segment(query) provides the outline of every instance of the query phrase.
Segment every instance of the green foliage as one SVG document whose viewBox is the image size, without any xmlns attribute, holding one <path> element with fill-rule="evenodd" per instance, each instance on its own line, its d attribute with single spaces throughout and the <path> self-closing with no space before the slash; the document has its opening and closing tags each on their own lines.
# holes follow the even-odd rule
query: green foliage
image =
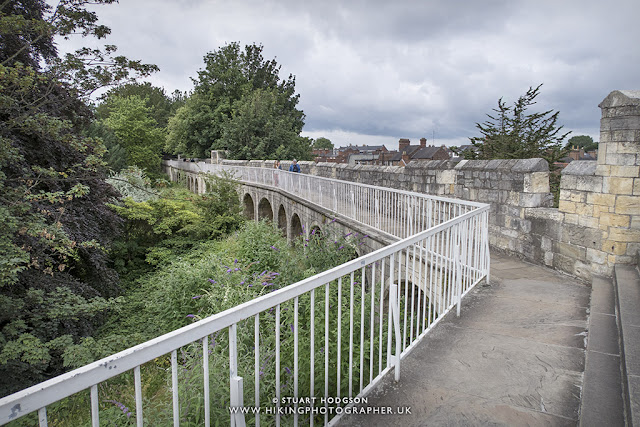
<svg viewBox="0 0 640 427">
<path fill-rule="evenodd" d="M 179 91 L 175 91 L 172 95 L 168 96 L 165 92 L 164 88 L 155 87 L 148 82 L 142 83 L 131 83 L 116 87 L 112 89 L 102 97 L 102 101 L 98 106 L 96 110 L 96 115 L 98 119 L 105 120 L 110 116 L 113 106 L 114 99 L 136 96 L 144 100 L 151 116 L 160 128 L 166 128 L 170 117 L 174 115 L 177 109 L 183 105 L 185 101 L 185 94 Z"/>
<path fill-rule="evenodd" d="M 595 150 L 598 148 L 598 143 L 593 141 L 592 137 L 585 135 L 578 135 L 570 138 L 565 148 L 570 150 L 575 147 L 579 149 L 583 149 L 585 152 Z"/>
<path fill-rule="evenodd" d="M 127 164 L 131 166 L 137 166 L 152 174 L 160 174 L 161 152 L 165 137 L 164 131 L 158 128 L 158 124 L 151 116 L 151 111 L 145 104 L 145 100 L 135 95 L 127 97 L 114 97 L 109 102 L 111 109 L 109 116 L 104 122 L 114 133 L 120 146 L 124 148 L 127 153 Z"/>
<path fill-rule="evenodd" d="M 464 153 L 466 158 L 489 159 L 514 159 L 543 158 L 548 161 L 550 168 L 558 160 L 566 155 L 563 141 L 570 132 L 561 133 L 563 126 L 557 126 L 559 113 L 552 110 L 539 113 L 528 113 L 527 109 L 534 104 L 542 85 L 530 89 L 514 103 L 513 107 L 508 107 L 501 97 L 498 102 L 497 116 L 487 115 L 491 119 L 482 124 L 478 123 L 476 125 L 482 136 L 469 138 L 476 150 L 466 150 Z"/>
<path fill-rule="evenodd" d="M 110 129 L 101 121 L 93 121 L 88 127 L 86 131 L 86 136 L 92 138 L 100 139 L 104 145 L 106 151 L 103 157 L 103 159 L 107 166 L 111 171 L 116 173 L 127 167 L 127 152 L 118 142 L 118 140 L 114 132 Z"/>
<path fill-rule="evenodd" d="M 112 256 L 120 273 L 136 275 L 147 270 L 152 266 L 162 264 L 171 254 L 187 251 L 200 241 L 219 238 L 236 229 L 243 221 L 235 183 L 227 178 L 212 178 L 209 182 L 209 192 L 202 195 L 194 195 L 184 188 L 174 187 L 161 190 L 158 197 L 150 197 L 137 201 L 127 196 L 122 203 L 113 206 L 116 212 L 126 220 L 124 234 L 114 245 Z M 133 194 L 148 193 L 144 176 L 136 175 L 134 170 L 131 175 L 126 178 L 127 182 L 139 180 L 137 185 L 132 189 L 123 184 L 125 194 Z"/>
<path fill-rule="evenodd" d="M 287 100 L 282 97 L 273 89 L 257 89 L 247 94 L 240 100 L 235 103 L 231 118 L 226 122 L 222 137 L 219 142 L 220 146 L 228 150 L 231 158 L 246 159 L 292 158 L 308 159 L 310 151 L 309 139 L 298 135 L 302 128 L 301 121 L 291 115 L 281 114 L 285 109 Z"/>
<path fill-rule="evenodd" d="M 135 202 L 144 202 L 148 200 L 158 198 L 158 192 L 151 187 L 151 182 L 142 169 L 135 167 L 130 167 L 116 174 L 114 174 L 106 181 L 118 191 L 123 198 L 130 198 Z"/>
<path fill-rule="evenodd" d="M 333 149 L 334 145 L 329 139 L 324 137 L 322 137 L 315 139 L 312 145 L 313 150 L 314 149 L 322 149 L 324 150 L 329 149 Z"/>
<path fill-rule="evenodd" d="M 198 72 L 194 92 L 185 103 L 169 121 L 169 132 L 165 149 L 170 152 L 191 157 L 207 157 L 209 150 L 228 149 L 230 158 L 275 158 L 279 153 L 282 158 L 294 156 L 300 159 L 310 159 L 309 139 L 298 136 L 304 124 L 304 113 L 296 108 L 299 98 L 295 93 L 295 78 L 291 75 L 285 80 L 280 80 L 279 73 L 280 69 L 275 60 L 265 60 L 262 55 L 263 46 L 253 44 L 241 49 L 239 43 L 231 43 L 215 51 L 208 53 L 205 57 L 205 68 Z"/>
<path fill-rule="evenodd" d="M 0 226 L 0 249 L 3 255 L 0 264 L 0 363 L 0 396 L 62 372 L 61 342 L 91 334 L 113 301 L 109 298 L 117 293 L 117 273 L 110 267 L 106 249 L 119 231 L 120 220 L 105 204 L 117 195 L 105 181 L 104 155 L 106 147 L 98 139 L 86 136 L 92 113 L 83 101 L 96 89 L 126 81 L 137 75 L 146 75 L 158 68 L 115 55 L 115 46 L 108 46 L 103 49 L 83 49 L 58 59 L 53 37 L 68 37 L 76 33 L 101 38 L 108 34 L 108 28 L 98 24 L 96 14 L 84 8 L 89 4 L 109 4 L 112 0 L 85 1 L 61 0 L 54 11 L 42 0 L 8 0 L 0 4 Z"/>
</svg>

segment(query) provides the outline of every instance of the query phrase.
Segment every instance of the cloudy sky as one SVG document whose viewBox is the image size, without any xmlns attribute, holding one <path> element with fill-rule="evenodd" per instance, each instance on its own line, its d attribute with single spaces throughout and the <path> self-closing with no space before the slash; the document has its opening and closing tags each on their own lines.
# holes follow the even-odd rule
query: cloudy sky
<svg viewBox="0 0 640 427">
<path fill-rule="evenodd" d="M 175 89 L 186 91 L 192 88 L 191 80 L 203 66 L 203 56 L 231 42 L 263 44 L 265 59 L 274 59 L 282 66 L 281 77 L 295 75 L 300 108 L 307 114 L 303 136 L 330 138 L 337 147 L 352 144 L 384 144 L 393 149 L 399 138 L 410 138 L 414 144 L 423 136 L 431 143 L 452 145 L 468 143 L 468 137 L 478 135 L 474 123 L 484 121 L 501 96 L 510 104 L 532 86 L 544 83 L 535 110 L 560 110 L 560 123 L 574 135 L 587 134 L 598 140 L 600 111 L 597 105 L 614 89 L 640 89 L 640 2 L 636 0 L 545 0 L 525 1 L 503 0 L 422 0 L 306 0 L 120 0 L 119 4 L 95 8 L 102 22 L 113 30 L 106 43 L 117 45 L 121 54 L 160 66 L 160 71 L 147 80 L 171 93 Z M 61 52 L 81 42 L 59 43 Z"/>
</svg>

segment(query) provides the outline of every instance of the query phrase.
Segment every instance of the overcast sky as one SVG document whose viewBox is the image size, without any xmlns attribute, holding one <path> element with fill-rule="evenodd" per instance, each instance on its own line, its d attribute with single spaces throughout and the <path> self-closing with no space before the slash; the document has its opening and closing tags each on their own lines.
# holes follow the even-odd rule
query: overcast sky
<svg viewBox="0 0 640 427">
<path fill-rule="evenodd" d="M 484 121 L 501 96 L 510 104 L 531 87 L 543 83 L 535 111 L 546 109 L 560 110 L 560 123 L 574 135 L 588 134 L 598 141 L 600 110 L 597 106 L 613 89 L 640 89 L 640 0 L 547 0 L 524 1 L 502 0 L 465 1 L 265 0 L 120 0 L 119 4 L 96 7 L 99 18 L 113 32 L 106 42 L 119 46 L 118 53 L 160 66 L 160 71 L 147 80 L 167 91 L 193 89 L 191 80 L 203 66 L 203 55 L 235 40 L 242 45 L 263 43 L 265 59 L 275 59 L 282 67 L 280 77 L 295 76 L 300 109 L 307 115 L 303 136 L 331 138 L 335 145 L 368 144 L 397 148 L 398 138 L 409 138 L 417 145 L 419 137 L 427 137 L 429 143 L 456 145 L 468 143 L 468 137 L 478 135 L 475 123 Z M 60 42 L 59 48 L 62 52 L 73 45 Z"/>
</svg>

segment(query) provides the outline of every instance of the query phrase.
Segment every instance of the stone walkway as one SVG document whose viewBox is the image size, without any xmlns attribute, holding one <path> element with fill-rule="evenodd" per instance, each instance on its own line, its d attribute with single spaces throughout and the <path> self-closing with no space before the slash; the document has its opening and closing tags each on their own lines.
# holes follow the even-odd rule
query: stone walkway
<svg viewBox="0 0 640 427">
<path fill-rule="evenodd" d="M 464 300 L 460 319 L 455 317 L 455 311 L 446 318 L 402 361 L 400 382 L 394 382 L 392 373 L 384 378 L 379 386 L 368 395 L 368 407 L 409 407 L 412 414 L 394 415 L 344 416 L 338 425 L 353 426 L 473 426 L 477 425 L 504 426 L 577 426 L 585 361 L 585 346 L 591 287 L 554 271 L 499 255 L 492 255 L 491 284 L 478 286 Z"/>
</svg>

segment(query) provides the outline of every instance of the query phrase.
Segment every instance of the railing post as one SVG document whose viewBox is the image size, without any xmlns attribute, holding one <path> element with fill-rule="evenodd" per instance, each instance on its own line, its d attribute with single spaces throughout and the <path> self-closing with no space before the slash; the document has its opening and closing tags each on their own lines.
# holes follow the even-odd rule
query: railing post
<svg viewBox="0 0 640 427">
<path fill-rule="evenodd" d="M 246 423 L 245 424 L 244 414 L 240 411 L 243 406 L 243 379 L 237 375 L 237 324 L 234 324 L 229 327 L 229 353 L 230 359 L 229 363 L 230 371 L 230 407 L 237 408 L 234 412 L 230 413 L 230 423 L 231 427 L 245 427 Z"/>
<path fill-rule="evenodd" d="M 395 355 L 391 357 L 392 362 L 395 367 L 394 377 L 396 382 L 398 382 L 400 378 L 400 367 L 401 345 L 400 317 L 399 296 L 398 294 L 399 290 L 399 286 L 395 283 L 391 285 L 390 292 L 390 309 L 392 313 L 393 333 L 395 337 Z"/>
<path fill-rule="evenodd" d="M 461 306 L 462 288 L 461 281 L 462 283 L 462 275 L 460 257 L 460 248 L 457 236 L 456 240 L 454 252 L 455 283 L 457 298 L 457 317 L 460 317 Z"/>
</svg>

